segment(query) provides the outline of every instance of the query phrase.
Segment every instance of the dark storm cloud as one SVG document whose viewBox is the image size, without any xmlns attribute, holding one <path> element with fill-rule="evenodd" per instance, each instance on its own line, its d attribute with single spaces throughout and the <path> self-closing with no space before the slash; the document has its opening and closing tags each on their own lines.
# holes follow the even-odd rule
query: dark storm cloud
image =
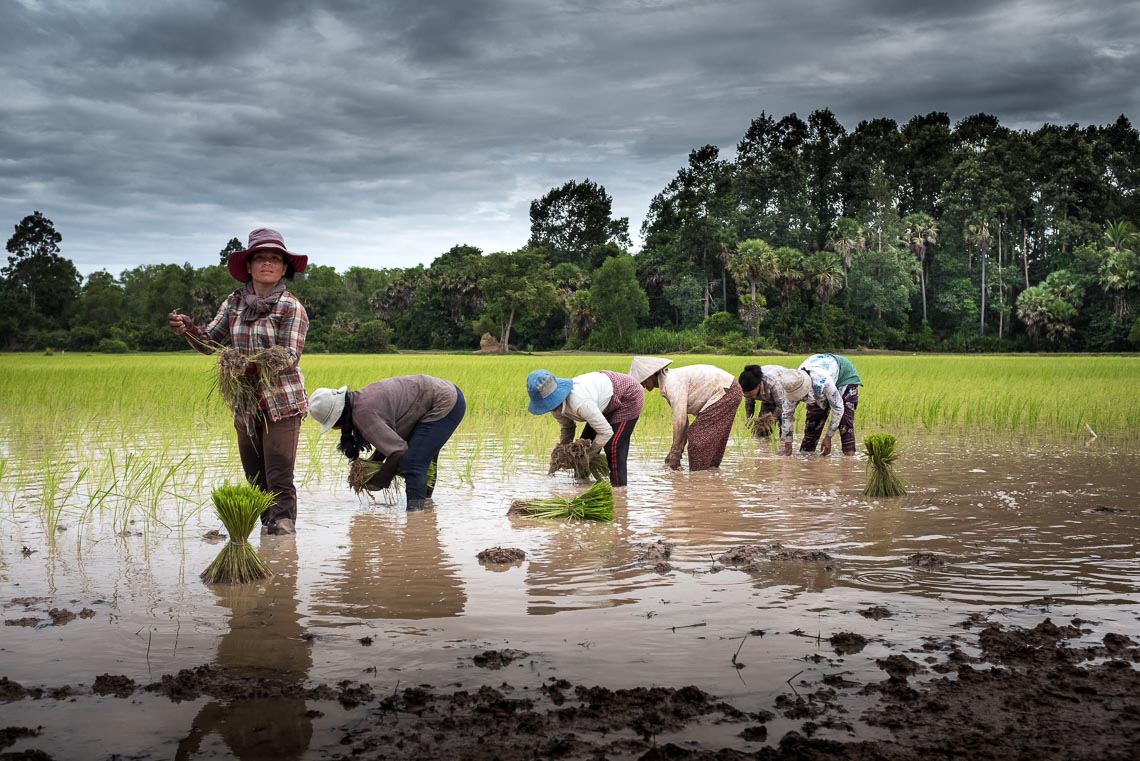
<svg viewBox="0 0 1140 761">
<path fill-rule="evenodd" d="M 830 107 L 850 130 L 861 120 L 887 116 L 904 123 L 916 114 L 945 110 L 954 122 L 976 112 L 993 113 L 1008 127 L 1034 129 L 1044 122 L 1108 123 L 1122 113 L 1136 119 L 1140 4 L 1134 2 L 919 2 L 896 0 L 773 2 L 580 1 L 476 0 L 443 3 L 414 0 L 100 3 L 26 0 L 9 3 L 0 30 L 0 223 L 13 224 L 35 208 L 52 217 L 64 235 L 64 251 L 85 272 L 163 261 L 211 262 L 224 241 L 260 224 L 276 224 L 304 250 L 321 253 L 334 265 L 405 266 L 427 261 L 457 242 L 492 250 L 515 249 L 527 240 L 529 201 L 572 178 L 602 183 L 635 230 L 648 204 L 699 146 L 715 143 L 725 159 L 761 110 L 777 117 Z"/>
</svg>

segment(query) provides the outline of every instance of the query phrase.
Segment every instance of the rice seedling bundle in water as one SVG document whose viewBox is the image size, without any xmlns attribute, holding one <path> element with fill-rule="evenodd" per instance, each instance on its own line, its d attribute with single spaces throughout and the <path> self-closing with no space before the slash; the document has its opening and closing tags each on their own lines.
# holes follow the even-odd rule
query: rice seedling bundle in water
<svg viewBox="0 0 1140 761">
<path fill-rule="evenodd" d="M 375 498 L 377 502 L 389 505 L 395 504 L 399 499 L 400 486 L 403 480 L 400 475 L 395 475 L 388 487 L 382 488 L 368 483 L 380 472 L 384 461 L 359 458 L 351 462 L 347 482 L 348 486 L 358 495 L 366 491 L 371 495 L 377 491 L 382 496 Z M 428 465 L 427 482 L 429 488 L 434 488 L 436 477 L 436 464 L 434 461 Z"/>
<path fill-rule="evenodd" d="M 370 483 L 383 467 L 383 461 L 359 458 L 351 461 L 347 483 L 357 495 L 367 491 L 370 497 L 377 502 L 388 505 L 395 504 L 399 495 L 400 476 L 394 476 L 388 487 L 382 488 Z M 377 493 L 381 494 L 378 498 L 373 495 Z"/>
<path fill-rule="evenodd" d="M 765 413 L 751 418 L 746 421 L 746 425 L 750 428 L 755 438 L 769 438 L 776 420 L 775 415 L 771 413 Z"/>
<path fill-rule="evenodd" d="M 610 472 L 605 456 L 602 452 L 591 455 L 592 442 L 586 439 L 577 439 L 568 443 L 556 445 L 551 452 L 548 475 L 552 475 L 561 470 L 568 470 L 573 472 L 576 478 L 583 480 L 593 479 L 598 482 L 609 478 Z"/>
<path fill-rule="evenodd" d="M 215 559 L 201 574 L 201 578 L 208 583 L 245 583 L 266 578 L 273 575 L 248 541 L 249 535 L 257 524 L 261 514 L 273 502 L 273 495 L 249 484 L 233 485 L 226 484 L 213 490 L 211 496 L 218 515 L 229 535 L 229 540 Z"/>
<path fill-rule="evenodd" d="M 509 513 L 538 518 L 559 518 L 608 522 L 613 520 L 614 514 L 612 486 L 608 481 L 599 481 L 584 493 L 572 499 L 557 497 L 535 500 L 517 500 L 512 503 Z"/>
<path fill-rule="evenodd" d="M 258 409 L 257 388 L 269 388 L 284 369 L 289 368 L 290 362 L 288 351 L 282 346 L 274 346 L 249 356 L 234 347 L 223 348 L 218 353 L 218 366 L 217 389 L 228 408 L 233 412 L 255 413 Z M 256 365 L 259 371 L 256 376 L 249 376 L 244 373 L 248 363 Z"/>
<path fill-rule="evenodd" d="M 894 472 L 893 467 L 897 457 L 895 436 L 887 434 L 874 434 L 864 439 L 864 446 L 868 459 L 869 480 L 864 492 L 865 497 L 892 497 L 905 495 L 906 491 L 901 480 Z"/>
</svg>

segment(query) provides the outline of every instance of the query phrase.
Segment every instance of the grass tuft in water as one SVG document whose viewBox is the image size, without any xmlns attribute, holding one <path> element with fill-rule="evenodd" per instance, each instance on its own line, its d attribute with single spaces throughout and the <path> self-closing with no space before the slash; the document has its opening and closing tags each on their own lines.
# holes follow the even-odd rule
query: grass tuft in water
<svg viewBox="0 0 1140 761">
<path fill-rule="evenodd" d="M 230 538 L 219 554 L 200 576 L 204 581 L 211 584 L 220 583 L 242 584 L 266 578 L 273 575 L 247 539 L 256 525 L 262 512 L 269 507 L 274 496 L 250 484 L 232 485 L 226 484 L 213 490 L 211 496 L 217 512 Z"/>
<path fill-rule="evenodd" d="M 892 497 L 905 495 L 906 491 L 901 481 L 892 468 L 897 458 L 895 437 L 889 434 L 874 434 L 864 438 L 864 446 L 868 459 L 869 479 L 863 495 L 870 497 Z"/>
</svg>

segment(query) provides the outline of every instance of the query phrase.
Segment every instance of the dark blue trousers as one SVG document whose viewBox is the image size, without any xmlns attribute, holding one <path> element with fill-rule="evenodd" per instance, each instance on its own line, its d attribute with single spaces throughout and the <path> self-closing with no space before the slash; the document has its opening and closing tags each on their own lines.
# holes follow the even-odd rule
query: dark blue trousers
<svg viewBox="0 0 1140 761">
<path fill-rule="evenodd" d="M 438 459 L 440 451 L 457 428 L 465 415 L 466 407 L 465 399 L 461 391 L 456 387 L 457 396 L 455 404 L 451 410 L 444 418 L 432 422 L 416 424 L 408 441 L 408 449 L 400 463 L 400 471 L 405 480 L 406 496 L 408 500 L 431 497 L 436 482 L 434 477 L 429 484 L 427 476 L 429 467 L 432 463 L 436 463 L 436 477 L 438 477 Z"/>
</svg>

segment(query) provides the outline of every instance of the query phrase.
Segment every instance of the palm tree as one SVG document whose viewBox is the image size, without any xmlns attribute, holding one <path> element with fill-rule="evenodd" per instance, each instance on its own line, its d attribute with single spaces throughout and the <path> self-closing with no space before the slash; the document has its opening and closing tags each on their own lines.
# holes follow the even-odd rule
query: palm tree
<svg viewBox="0 0 1140 761">
<path fill-rule="evenodd" d="M 866 248 L 866 234 L 864 228 L 857 220 L 847 217 L 843 217 L 836 220 L 835 230 L 831 233 L 827 247 L 838 254 L 843 268 L 844 285 L 846 285 L 847 274 L 850 270 L 855 252 Z"/>
<path fill-rule="evenodd" d="M 792 299 L 797 287 L 803 282 L 805 273 L 805 255 L 794 247 L 783 246 L 774 251 L 775 268 L 773 275 L 775 280 L 780 286 L 781 300 L 786 316 L 790 310 Z"/>
<path fill-rule="evenodd" d="M 1113 253 L 1128 250 L 1134 251 L 1140 241 L 1140 235 L 1130 221 L 1125 220 L 1106 223 L 1105 238 L 1108 250 Z"/>
<path fill-rule="evenodd" d="M 918 259 L 923 313 L 923 322 L 928 320 L 925 282 L 925 269 L 928 246 L 936 245 L 938 232 L 936 223 L 930 215 L 922 212 L 916 212 L 906 216 L 903 221 L 905 226 L 904 241 Z"/>
<path fill-rule="evenodd" d="M 805 282 L 822 308 L 843 287 L 843 269 L 838 257 L 835 253 L 826 251 L 818 251 L 807 259 L 804 267 L 805 277 Z"/>
<path fill-rule="evenodd" d="M 986 268 L 986 259 L 993 240 L 992 234 L 987 222 L 980 218 L 976 218 L 967 224 L 964 236 L 966 243 L 975 247 L 981 257 L 981 302 L 979 335 L 984 335 L 985 321 Z"/>
<path fill-rule="evenodd" d="M 749 239 L 739 243 L 728 258 L 727 269 L 737 284 L 738 292 L 747 284 L 749 291 L 747 314 L 744 319 L 752 327 L 754 334 L 758 333 L 763 297 L 756 292 L 759 283 L 772 280 L 776 267 L 774 251 L 768 243 L 759 239 Z"/>
<path fill-rule="evenodd" d="M 1140 259 L 1136 251 L 1140 236 L 1129 221 L 1107 223 L 1105 237 L 1107 243 L 1106 256 L 1102 261 L 1098 269 L 1098 280 L 1105 293 L 1114 296 L 1114 318 L 1118 324 L 1131 314 L 1129 294 L 1140 282 Z"/>
</svg>

